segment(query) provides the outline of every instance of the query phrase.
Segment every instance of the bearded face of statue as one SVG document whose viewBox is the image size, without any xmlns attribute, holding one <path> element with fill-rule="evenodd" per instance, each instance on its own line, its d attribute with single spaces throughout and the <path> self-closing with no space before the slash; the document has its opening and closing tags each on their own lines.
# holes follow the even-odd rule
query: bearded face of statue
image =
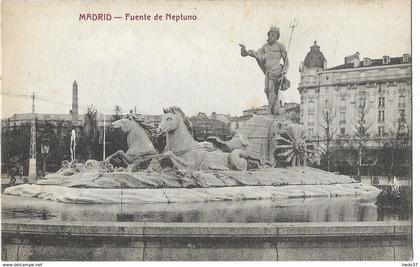
<svg viewBox="0 0 420 267">
<path fill-rule="evenodd" d="M 267 40 L 268 44 L 272 44 L 280 38 L 278 37 L 280 37 L 278 32 L 274 31 L 269 31 L 268 34 L 268 38 Z"/>
</svg>

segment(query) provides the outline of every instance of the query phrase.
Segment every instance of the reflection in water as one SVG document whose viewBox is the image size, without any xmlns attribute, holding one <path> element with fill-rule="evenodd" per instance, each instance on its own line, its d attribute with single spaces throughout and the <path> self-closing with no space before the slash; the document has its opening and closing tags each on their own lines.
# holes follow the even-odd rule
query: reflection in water
<svg viewBox="0 0 420 267">
<path fill-rule="evenodd" d="M 345 206 L 344 205 L 340 205 L 339 208 L 338 217 L 338 221 L 345 221 L 345 211 L 349 209 L 345 209 Z"/>
<path fill-rule="evenodd" d="M 358 217 L 358 221 L 364 221 L 364 217 L 366 216 L 366 206 L 361 206 L 357 215 Z"/>
<path fill-rule="evenodd" d="M 150 222 L 321 222 L 344 221 L 410 220 L 409 214 L 390 214 L 384 211 L 377 209 L 374 198 L 370 199 L 343 197 L 341 198 L 326 198 L 275 200 L 267 200 L 215 202 L 156 204 L 122 204 L 122 212 L 126 214 L 132 214 L 135 221 Z M 2 195 L 2 218 L 19 218 L 64 221 L 116 221 L 117 214 L 121 212 L 121 206 L 117 204 L 74 204 L 62 203 L 18 196 Z"/>
<path fill-rule="evenodd" d="M 324 220 L 325 222 L 329 222 L 330 220 L 330 210 L 328 206 L 325 211 L 325 216 Z"/>
<path fill-rule="evenodd" d="M 410 212 L 406 210 L 402 209 L 396 211 L 392 211 L 389 209 L 388 209 L 381 207 L 377 207 L 377 221 L 395 220 L 399 220 L 401 221 L 406 220 L 410 220 Z"/>
</svg>

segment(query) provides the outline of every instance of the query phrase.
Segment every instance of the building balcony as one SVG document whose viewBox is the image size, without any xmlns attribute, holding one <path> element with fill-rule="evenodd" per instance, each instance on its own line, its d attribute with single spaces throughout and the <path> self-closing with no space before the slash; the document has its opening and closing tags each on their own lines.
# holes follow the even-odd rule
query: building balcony
<svg viewBox="0 0 420 267">
<path fill-rule="evenodd" d="M 363 77 L 355 77 L 338 79 L 334 79 L 334 83 L 332 84 L 350 84 L 369 83 L 371 84 L 381 82 L 388 82 L 392 83 L 392 87 L 394 84 L 395 86 L 397 81 L 404 79 L 411 79 L 411 75 L 408 71 L 406 74 L 380 75 L 375 75 Z"/>
<path fill-rule="evenodd" d="M 406 104 L 404 103 L 399 103 L 398 106 L 400 108 L 406 107 Z"/>
<path fill-rule="evenodd" d="M 346 121 L 344 120 L 340 120 L 339 124 L 341 125 L 345 125 L 346 123 Z"/>
</svg>

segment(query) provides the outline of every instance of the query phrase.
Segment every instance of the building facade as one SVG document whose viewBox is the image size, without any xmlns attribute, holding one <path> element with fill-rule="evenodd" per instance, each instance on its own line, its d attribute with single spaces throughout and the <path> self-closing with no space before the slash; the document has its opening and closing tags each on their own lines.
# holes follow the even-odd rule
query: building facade
<svg viewBox="0 0 420 267">
<path fill-rule="evenodd" d="M 214 115 L 209 117 L 203 113 L 199 113 L 195 116 L 190 117 L 190 120 L 193 126 L 193 131 L 194 139 L 198 141 L 205 141 L 207 137 L 212 136 L 216 136 L 224 140 L 229 140 L 233 136 L 233 132 L 229 129 L 229 124 L 217 119 L 213 119 Z"/>
<path fill-rule="evenodd" d="M 401 57 L 393 57 L 385 56 L 379 59 L 361 58 L 359 53 L 345 57 L 344 64 L 327 69 L 327 61 L 315 41 L 309 52 L 300 66 L 301 79 L 298 89 L 301 97 L 300 114 L 300 120 L 314 140 L 321 140 L 326 136 L 323 128 L 326 124 L 324 113 L 329 112 L 335 117 L 330 124 L 331 129 L 335 129 L 334 140 L 354 140 L 357 128 L 360 123 L 360 116 L 361 112 L 365 113 L 363 124 L 367 129 L 368 146 L 381 145 L 381 140 L 386 138 L 392 134 L 402 130 L 406 133 L 410 133 L 411 125 L 411 82 L 412 72 L 410 55 L 405 54 Z"/>
</svg>

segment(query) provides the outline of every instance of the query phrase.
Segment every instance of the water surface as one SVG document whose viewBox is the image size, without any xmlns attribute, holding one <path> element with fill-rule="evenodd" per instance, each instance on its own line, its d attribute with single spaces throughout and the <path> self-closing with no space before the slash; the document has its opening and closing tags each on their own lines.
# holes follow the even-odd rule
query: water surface
<svg viewBox="0 0 420 267">
<path fill-rule="evenodd" d="M 117 214 L 122 212 L 134 215 L 134 220 L 141 222 L 321 222 L 350 221 L 368 221 L 410 219 L 398 214 L 385 214 L 377 210 L 374 198 L 343 197 L 333 198 L 292 199 L 275 201 L 269 200 L 226 201 L 191 203 L 151 204 L 78 204 L 60 203 L 28 197 L 6 195 L 2 195 L 2 219 L 32 219 L 62 221 L 116 221 Z"/>
</svg>

